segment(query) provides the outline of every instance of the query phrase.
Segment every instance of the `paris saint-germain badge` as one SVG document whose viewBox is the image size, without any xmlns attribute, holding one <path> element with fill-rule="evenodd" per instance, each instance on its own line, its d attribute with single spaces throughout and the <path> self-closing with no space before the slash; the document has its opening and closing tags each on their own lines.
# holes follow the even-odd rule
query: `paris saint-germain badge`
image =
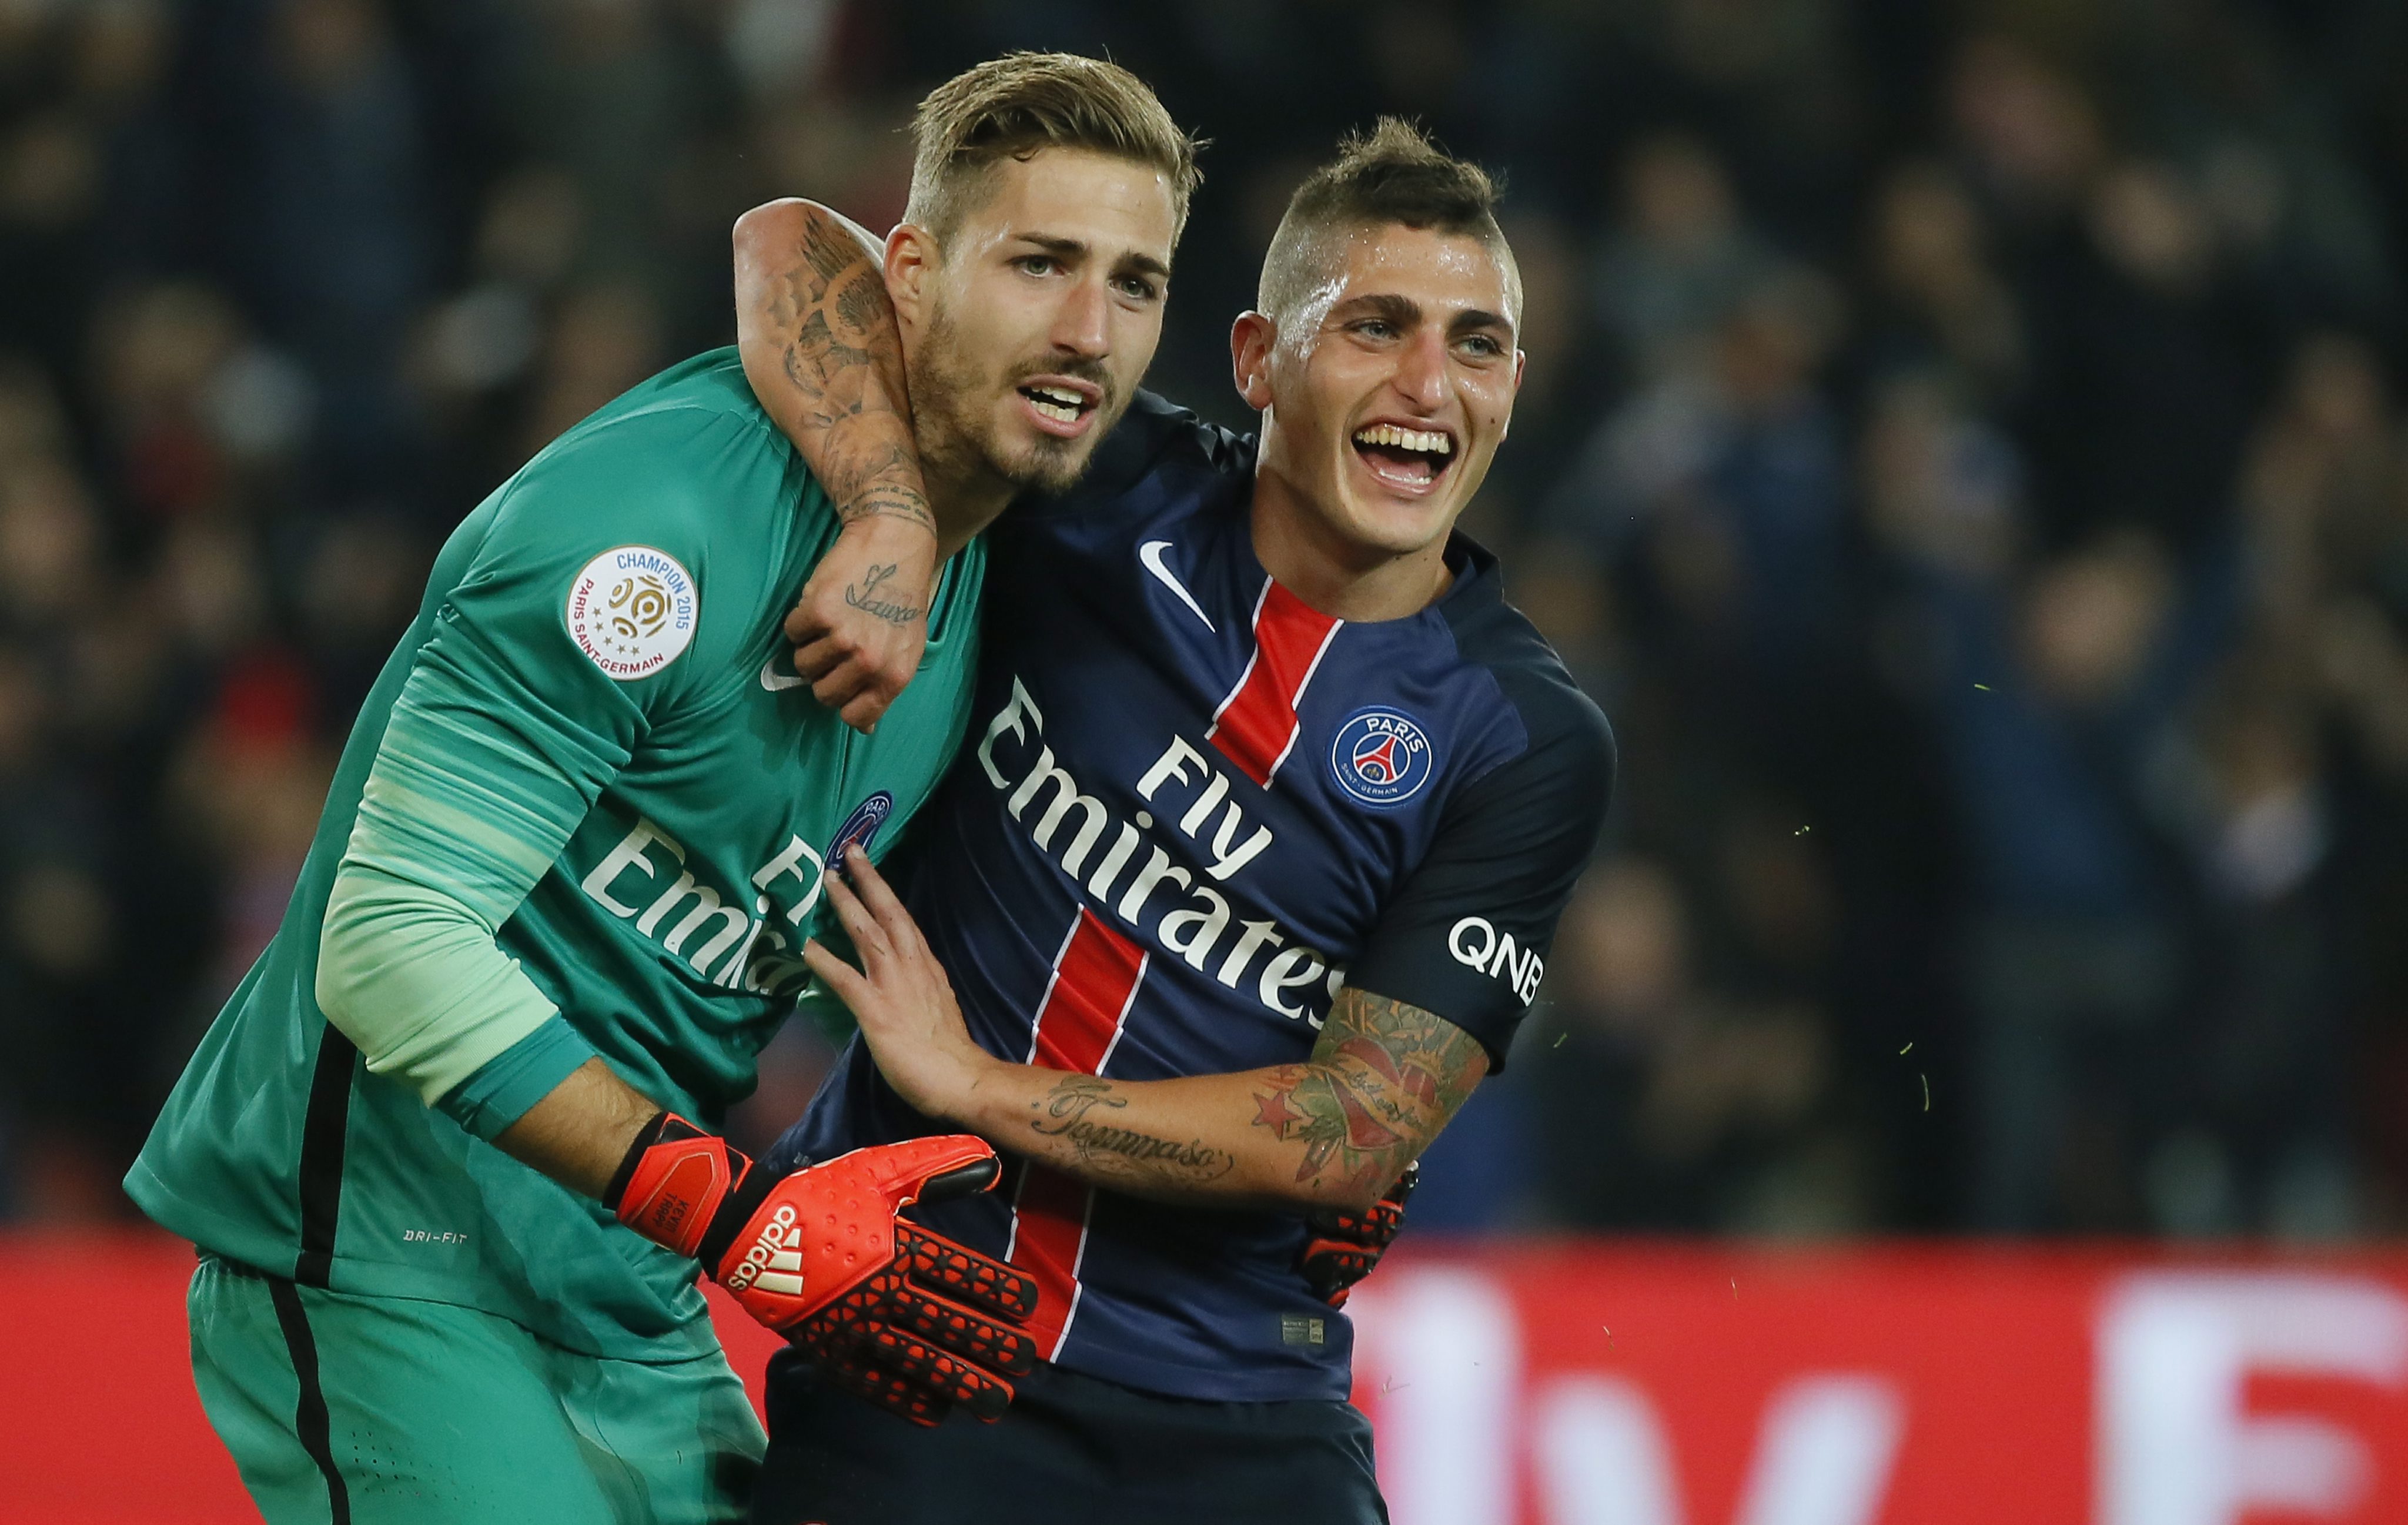
<svg viewBox="0 0 2408 1525">
<path fill-rule="evenodd" d="M 1332 744 L 1331 767 L 1338 783 L 1352 798 L 1377 808 L 1394 807 L 1412 798 L 1428 781 L 1435 765 L 1429 737 L 1420 725 L 1395 709 L 1374 706 L 1356 711 L 1339 727 Z"/>
<path fill-rule="evenodd" d="M 845 872 L 842 856 L 848 846 L 857 843 L 867 853 L 878 831 L 893 809 L 893 797 L 888 791 L 881 790 L 865 798 L 846 819 L 829 843 L 824 861 L 840 873 Z"/>
</svg>

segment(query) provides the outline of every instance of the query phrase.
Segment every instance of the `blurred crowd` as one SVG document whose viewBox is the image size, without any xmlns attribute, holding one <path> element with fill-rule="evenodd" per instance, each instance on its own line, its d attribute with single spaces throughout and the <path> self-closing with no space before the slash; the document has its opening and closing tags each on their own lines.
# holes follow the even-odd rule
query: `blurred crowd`
<svg viewBox="0 0 2408 1525">
<path fill-rule="evenodd" d="M 1503 174 L 1526 295 L 1527 377 L 1511 441 L 1468 525 L 1616 726 L 1624 770 L 1608 846 L 1570 910 L 1523 1041 L 1432 1154 L 1419 1225 L 1815 1235 L 1894 1230 L 2353 1237 L 2408 1220 L 2408 10 L 2382 0 L 1187 0 L 1055 7 L 943 0 L 0 0 L 0 1216 L 55 1221 L 120 1216 L 115 1180 L 199 1033 L 277 926 L 343 737 L 450 527 L 545 439 L 652 369 L 731 335 L 726 227 L 758 199 L 810 193 L 881 227 L 900 213 L 916 95 L 968 62 L 1016 46 L 1111 53 L 1211 143 L 1154 386 L 1238 425 L 1225 341 L 1289 188 L 1343 129 L 1398 110 Z M 798 1031 L 774 1046 L 738 1130 L 772 1131 L 806 1100 L 826 1056 Z"/>
</svg>

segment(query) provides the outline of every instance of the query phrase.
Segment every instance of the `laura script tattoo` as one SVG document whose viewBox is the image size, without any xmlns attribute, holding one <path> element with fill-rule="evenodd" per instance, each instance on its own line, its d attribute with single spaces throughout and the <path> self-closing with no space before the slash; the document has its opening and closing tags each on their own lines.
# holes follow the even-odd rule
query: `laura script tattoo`
<svg viewBox="0 0 2408 1525">
<path fill-rule="evenodd" d="M 1388 1185 L 1433 1140 L 1487 1070 L 1486 1053 L 1469 1033 L 1433 1014 L 1404 1002 L 1351 987 L 1341 990 L 1307 1064 L 1280 1067 L 1256 1092 L 1254 1126 L 1269 1128 L 1279 1139 L 1303 1144 L 1296 1180 L 1355 1189 Z"/>
<path fill-rule="evenodd" d="M 1195 1139 L 1183 1144 L 1096 1120 L 1089 1115 L 1099 1108 L 1108 1114 L 1126 1106 L 1125 1101 L 1113 1095 L 1111 1083 L 1096 1077 L 1071 1075 L 1057 1083 L 1044 1099 L 1043 1115 L 1030 1122 L 1031 1129 L 1040 1135 L 1062 1138 L 1072 1145 L 1082 1163 L 1130 1180 L 1168 1178 L 1185 1182 L 1211 1180 L 1227 1173 L 1235 1164 L 1234 1157 Z"/>
<path fill-rule="evenodd" d="M 880 590 L 898 570 L 897 563 L 870 566 L 858 583 L 844 589 L 844 599 L 848 605 L 893 625 L 904 625 L 924 617 L 927 611 L 927 606 L 880 598 Z"/>
</svg>

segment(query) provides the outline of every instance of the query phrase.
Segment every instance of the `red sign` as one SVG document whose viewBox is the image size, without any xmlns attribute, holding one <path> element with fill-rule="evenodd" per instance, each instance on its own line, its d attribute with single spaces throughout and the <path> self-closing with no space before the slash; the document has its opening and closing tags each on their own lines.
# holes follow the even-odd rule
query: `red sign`
<svg viewBox="0 0 2408 1525">
<path fill-rule="evenodd" d="M 1398 1525 L 2272 1525 L 2311 1520 L 2384 1525 L 2408 1520 L 2408 1261 L 2206 1260 L 1962 1249 L 1772 1253 L 1570 1246 L 1432 1257 L 1390 1266 L 1358 1293 L 1357 1402 L 1373 1416 L 1383 1487 Z"/>
<path fill-rule="evenodd" d="M 1383 1479 L 1397 1525 L 2393 1525 L 2408 1519 L 2408 1256 L 2191 1258 L 1964 1247 L 1782 1253 L 1570 1244 L 1441 1252 L 1412 1245 L 1356 1293 L 1358 1401 L 1374 1417 Z M 257 1520 L 199 1410 L 190 1377 L 182 1302 L 191 1251 L 153 1237 L 0 1240 L 0 1346 L 9 1353 L 0 1416 L 0 1522 L 83 1525 Z M 754 1385 L 774 1340 L 715 1300 L 732 1358 Z"/>
</svg>

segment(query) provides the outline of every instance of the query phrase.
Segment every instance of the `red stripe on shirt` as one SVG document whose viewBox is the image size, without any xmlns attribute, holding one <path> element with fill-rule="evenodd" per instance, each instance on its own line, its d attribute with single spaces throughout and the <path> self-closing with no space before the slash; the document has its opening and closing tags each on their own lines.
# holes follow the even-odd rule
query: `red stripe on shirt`
<svg viewBox="0 0 2408 1525">
<path fill-rule="evenodd" d="M 1216 714 L 1210 739 L 1247 777 L 1267 787 L 1294 743 L 1299 728 L 1296 707 L 1341 622 L 1318 612 L 1274 581 L 1268 582 L 1254 613 L 1255 655 Z"/>
<path fill-rule="evenodd" d="M 1058 955 L 1034 1026 L 1029 1063 L 1081 1073 L 1097 1073 L 1111 1051 L 1145 973 L 1147 955 L 1084 907 Z M 1008 1260 L 1028 1272 L 1039 1290 L 1039 1304 L 1026 1325 L 1047 1360 L 1056 1359 L 1075 1313 L 1079 1292 L 1078 1272 L 1084 1247 L 1093 1194 L 1083 1183 L 1059 1172 L 1033 1164 L 1025 1171 L 1015 1201 Z"/>
</svg>

